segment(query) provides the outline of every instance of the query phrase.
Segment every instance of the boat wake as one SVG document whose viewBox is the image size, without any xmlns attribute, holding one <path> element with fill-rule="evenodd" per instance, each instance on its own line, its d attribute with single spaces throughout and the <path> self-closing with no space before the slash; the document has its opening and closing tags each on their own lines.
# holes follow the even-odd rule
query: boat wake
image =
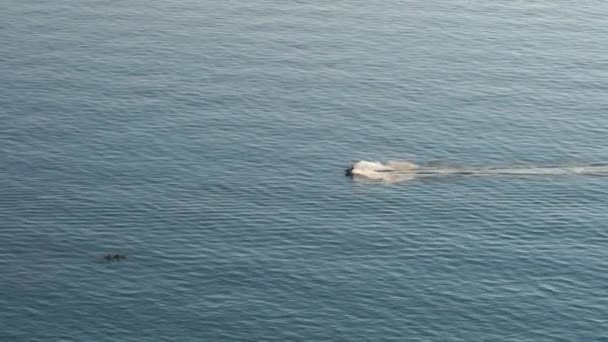
<svg viewBox="0 0 608 342">
<path fill-rule="evenodd" d="M 439 166 L 430 166 L 418 165 L 411 162 L 403 161 L 392 161 L 385 163 L 366 161 L 359 161 L 354 163 L 351 167 L 345 170 L 345 174 L 356 179 L 363 179 L 381 181 L 389 183 L 401 182 L 424 177 L 459 176 L 556 176 L 579 175 L 608 176 L 608 164 L 598 164 L 563 166 L 556 166 L 488 168 L 475 167 L 471 168 L 461 167 Z"/>
</svg>

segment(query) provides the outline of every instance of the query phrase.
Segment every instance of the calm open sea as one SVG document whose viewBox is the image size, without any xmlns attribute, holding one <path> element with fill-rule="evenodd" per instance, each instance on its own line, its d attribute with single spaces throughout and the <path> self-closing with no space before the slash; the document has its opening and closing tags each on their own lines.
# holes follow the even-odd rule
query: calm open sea
<svg viewBox="0 0 608 342">
<path fill-rule="evenodd" d="M 2 0 L 0 10 L 0 341 L 467 341 L 608 341 L 608 177 L 584 173 L 549 172 L 532 175 L 455 175 L 406 179 L 394 182 L 344 177 L 344 169 L 355 161 L 405 161 L 442 168 L 510 168 L 575 167 L 608 162 L 608 2 L 559 0 L 514 1 L 500 0 L 243 1 L 175 0 Z M 127 253 L 127 260 L 105 263 L 104 254 Z"/>
</svg>

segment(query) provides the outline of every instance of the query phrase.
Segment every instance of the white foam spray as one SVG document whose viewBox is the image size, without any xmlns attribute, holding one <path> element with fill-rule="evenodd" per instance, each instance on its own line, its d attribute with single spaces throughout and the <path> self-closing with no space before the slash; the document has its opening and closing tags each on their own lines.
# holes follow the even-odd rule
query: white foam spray
<svg viewBox="0 0 608 342">
<path fill-rule="evenodd" d="M 358 161 L 352 165 L 352 174 L 355 179 L 364 179 L 381 181 L 389 183 L 400 182 L 422 177 L 461 176 L 536 176 L 585 175 L 608 176 L 608 164 L 599 164 L 564 166 L 540 166 L 518 167 L 492 168 L 473 167 L 423 166 L 407 161 L 392 161 L 385 163 L 369 161 Z"/>
</svg>

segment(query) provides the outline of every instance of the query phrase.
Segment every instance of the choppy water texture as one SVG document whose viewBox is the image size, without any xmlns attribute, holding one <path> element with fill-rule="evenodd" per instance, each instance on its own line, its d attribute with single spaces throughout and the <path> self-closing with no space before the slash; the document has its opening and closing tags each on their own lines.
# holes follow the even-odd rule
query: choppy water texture
<svg viewBox="0 0 608 342">
<path fill-rule="evenodd" d="M 483 170 L 495 168 L 581 167 L 608 163 L 607 127 L 608 123 L 608 4 L 604 1 L 282 1 L 4 0 L 0 9 L 0 341 L 593 341 L 608 340 L 608 178 L 578 172 L 490 177 L 420 177 L 401 182 L 362 182 L 344 176 L 344 169 L 356 161 L 407 160 L 426 167 Z M 102 257 L 108 253 L 127 253 L 127 259 L 108 263 Z"/>
</svg>

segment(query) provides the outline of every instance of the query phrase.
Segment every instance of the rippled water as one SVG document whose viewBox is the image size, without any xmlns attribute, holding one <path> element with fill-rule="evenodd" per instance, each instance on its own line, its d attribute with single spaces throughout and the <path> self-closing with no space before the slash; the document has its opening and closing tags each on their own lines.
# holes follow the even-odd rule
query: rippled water
<svg viewBox="0 0 608 342">
<path fill-rule="evenodd" d="M 608 339 L 608 178 L 584 174 L 506 175 L 499 177 L 429 177 L 397 183 L 356 181 L 342 174 L 353 161 L 409 160 L 416 163 L 472 169 L 590 165 L 608 162 L 606 131 L 608 127 L 608 5 L 601 1 L 331 1 L 216 1 L 6 0 L 0 7 L 0 307 L 0 341 L 176 341 L 295 340 L 504 341 L 596 341 Z M 106 263 L 102 257 L 113 252 L 128 253 L 125 261 Z"/>
</svg>

